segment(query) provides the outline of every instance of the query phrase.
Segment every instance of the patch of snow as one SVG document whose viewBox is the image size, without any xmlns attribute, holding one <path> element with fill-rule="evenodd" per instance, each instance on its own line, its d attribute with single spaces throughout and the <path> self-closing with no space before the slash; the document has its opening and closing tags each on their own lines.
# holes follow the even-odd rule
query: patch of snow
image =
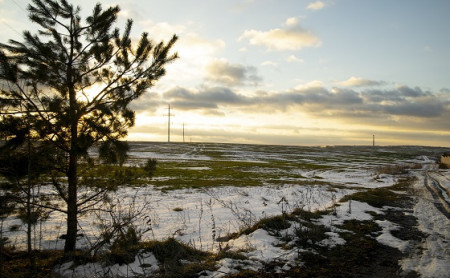
<svg viewBox="0 0 450 278">
<path fill-rule="evenodd" d="M 211 168 L 210 167 L 202 166 L 204 167 L 198 166 L 200 167 L 180 167 L 175 169 L 191 170 L 201 171 L 204 170 L 211 170 Z"/>
<path fill-rule="evenodd" d="M 381 221 L 382 220 L 377 220 L 375 221 L 382 229 L 381 235 L 377 236 L 376 238 L 379 243 L 395 248 L 399 250 L 403 253 L 405 253 L 409 251 L 410 243 L 409 241 L 404 241 L 393 236 L 392 237 L 391 231 L 396 230 L 398 229 L 398 225 L 389 221 L 385 220 Z"/>
<path fill-rule="evenodd" d="M 360 169 L 351 169 L 349 168 L 344 171 L 340 170 L 336 170 L 320 171 L 316 170 L 308 173 L 306 176 L 312 178 L 315 176 L 320 177 L 322 181 L 333 183 L 337 182 L 348 187 L 358 187 L 371 188 L 386 187 L 395 184 L 395 178 L 391 175 L 382 174 L 376 175 L 371 171 Z"/>
<path fill-rule="evenodd" d="M 329 237 L 325 239 L 318 243 L 318 245 L 330 248 L 336 247 L 338 245 L 343 245 L 347 242 L 342 238 L 341 238 L 339 234 L 335 232 L 325 232 L 325 234 Z"/>
<path fill-rule="evenodd" d="M 146 276 L 153 274 L 159 270 L 158 262 L 154 255 L 150 252 L 145 253 L 136 254 L 135 261 L 129 264 L 124 264 L 122 265 L 116 264 L 108 266 L 98 262 L 94 263 L 89 263 L 75 266 L 73 262 L 67 262 L 54 268 L 55 273 L 63 277 L 81 278 L 96 277 L 123 277 Z"/>
<path fill-rule="evenodd" d="M 251 249 L 244 254 L 250 259 L 262 261 L 268 263 L 276 260 L 281 259 L 289 261 L 297 258 L 297 253 L 290 250 L 284 250 L 281 248 L 275 246 L 280 243 L 277 238 L 270 235 L 265 229 L 259 229 L 248 235 L 244 235 L 234 240 L 230 240 L 228 243 L 234 251 L 245 249 Z"/>
<path fill-rule="evenodd" d="M 449 250 L 450 242 L 450 220 L 445 217 L 434 205 L 433 200 L 431 195 L 424 185 L 424 177 L 421 175 L 417 175 L 418 179 L 414 186 L 418 196 L 417 202 L 414 208 L 414 215 L 418 221 L 418 229 L 427 235 L 426 238 L 415 252 L 411 252 L 410 257 L 402 260 L 402 267 L 406 272 L 411 270 L 415 271 L 424 277 L 448 277 L 450 270 L 450 254 Z"/>
<path fill-rule="evenodd" d="M 373 216 L 367 212 L 373 212 L 377 214 L 383 214 L 382 210 L 374 207 L 366 203 L 353 200 L 354 201 L 348 201 L 341 203 L 339 207 L 337 207 L 337 211 L 336 215 L 328 214 L 323 216 L 318 220 L 324 225 L 330 227 L 334 225 L 340 225 L 344 223 L 344 221 L 353 219 L 361 221 L 368 220 L 372 220 Z"/>
<path fill-rule="evenodd" d="M 215 271 L 210 271 L 206 272 L 207 275 L 201 277 L 206 277 L 217 278 L 226 276 L 226 275 L 238 273 L 243 269 L 256 271 L 263 267 L 262 263 L 253 261 L 251 260 L 236 260 L 229 258 L 225 258 L 219 261 L 218 261 L 216 265 L 219 268 Z"/>
<path fill-rule="evenodd" d="M 450 204 L 450 171 L 448 170 L 444 170 L 437 172 L 429 172 L 429 174 L 432 178 L 436 180 L 439 186 L 439 190 L 441 190 L 442 195 L 448 204 L 449 202 Z"/>
<path fill-rule="evenodd" d="M 239 269 L 248 269 L 256 271 L 261 269 L 264 263 L 279 261 L 285 263 L 279 271 L 290 269 L 290 264 L 295 264 L 295 260 L 298 259 L 298 249 L 294 249 L 286 250 L 275 245 L 280 243 L 279 239 L 270 235 L 265 229 L 259 229 L 247 235 L 241 235 L 239 238 L 228 241 L 227 243 L 231 251 L 240 252 L 248 258 L 248 260 L 235 260 L 228 258 L 223 259 L 217 263 L 218 269 L 217 271 L 209 273 L 208 277 L 221 277 L 230 274 L 237 273 Z"/>
</svg>

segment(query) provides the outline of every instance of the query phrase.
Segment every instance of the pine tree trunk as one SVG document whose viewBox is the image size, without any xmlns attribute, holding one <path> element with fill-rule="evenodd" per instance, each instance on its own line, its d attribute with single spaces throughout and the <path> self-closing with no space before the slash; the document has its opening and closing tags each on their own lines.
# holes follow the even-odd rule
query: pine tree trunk
<svg viewBox="0 0 450 278">
<path fill-rule="evenodd" d="M 31 158 L 31 145 L 30 138 L 28 138 L 28 164 L 27 169 L 28 167 L 27 173 L 28 171 L 27 180 L 27 201 L 26 205 L 27 219 L 27 251 L 29 259 L 31 273 L 34 273 L 35 267 L 35 263 L 34 256 L 32 253 L 32 219 L 31 194 L 31 189 L 32 185 L 31 176 L 31 167 L 32 163 Z"/>
<path fill-rule="evenodd" d="M 64 251 L 66 255 L 72 255 L 76 248 L 77 226 L 77 216 L 78 212 L 77 201 L 77 176 L 78 154 L 78 128 L 77 107 L 76 94 L 73 83 L 72 70 L 72 63 L 69 63 L 67 70 L 67 75 L 69 98 L 70 131 L 70 142 L 69 161 L 69 165 L 67 174 L 68 180 L 67 217 L 67 230 Z M 72 47 L 70 57 L 70 61 L 72 61 L 73 51 L 73 38 L 71 38 Z"/>
<path fill-rule="evenodd" d="M 76 153 L 70 154 L 68 176 L 68 191 L 67 214 L 67 228 L 65 245 L 64 250 L 65 254 L 73 253 L 76 247 L 77 227 L 77 216 L 78 212 L 77 201 L 77 157 Z"/>
</svg>

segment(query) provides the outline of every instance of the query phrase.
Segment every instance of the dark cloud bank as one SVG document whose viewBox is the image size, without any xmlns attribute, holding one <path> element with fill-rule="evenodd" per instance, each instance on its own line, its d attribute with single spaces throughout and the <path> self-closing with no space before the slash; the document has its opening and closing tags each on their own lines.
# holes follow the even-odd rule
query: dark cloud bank
<svg viewBox="0 0 450 278">
<path fill-rule="evenodd" d="M 320 115 L 325 111 L 332 116 L 350 117 L 355 116 L 361 117 L 384 116 L 394 115 L 427 118 L 440 117 L 449 111 L 450 101 L 450 94 L 444 93 L 439 96 L 430 92 L 421 89 L 403 86 L 393 89 L 380 90 L 376 89 L 371 89 L 359 91 L 339 88 L 328 89 L 323 87 L 314 87 L 277 93 L 261 92 L 255 96 L 246 96 L 238 93 L 232 89 L 225 87 L 206 87 L 195 91 L 180 87 L 174 88 L 164 93 L 163 97 L 166 101 L 174 104 L 180 109 L 218 109 L 225 106 L 243 107 L 260 106 L 265 106 L 269 109 L 284 110 L 291 107 L 299 107 L 312 114 Z"/>
</svg>

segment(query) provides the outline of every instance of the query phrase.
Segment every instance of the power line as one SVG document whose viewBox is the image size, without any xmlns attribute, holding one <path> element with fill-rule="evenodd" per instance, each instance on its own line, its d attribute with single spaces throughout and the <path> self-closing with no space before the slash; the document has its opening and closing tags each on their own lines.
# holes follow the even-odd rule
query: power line
<svg viewBox="0 0 450 278">
<path fill-rule="evenodd" d="M 22 33 L 18 31 L 13 27 L 7 23 L 5 19 L 2 19 L 1 22 L 2 23 L 14 32 L 20 35 L 21 37 Z M 24 12 L 27 13 L 29 12 L 25 9 L 14 0 L 9 0 L 13 3 L 20 9 Z"/>
<path fill-rule="evenodd" d="M 1 22 L 2 23 L 5 25 L 14 32 L 20 35 L 22 35 L 22 33 L 21 33 L 15 29 L 7 23 L 6 24 L 6 20 L 2 19 Z"/>
<path fill-rule="evenodd" d="M 15 5 L 25 12 L 28 12 L 14 0 L 11 0 Z"/>
</svg>

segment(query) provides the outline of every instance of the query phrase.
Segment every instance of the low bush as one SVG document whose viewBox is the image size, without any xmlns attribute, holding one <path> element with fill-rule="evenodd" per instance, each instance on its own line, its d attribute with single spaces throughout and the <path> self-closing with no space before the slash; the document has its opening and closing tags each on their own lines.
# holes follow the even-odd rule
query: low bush
<svg viewBox="0 0 450 278">
<path fill-rule="evenodd" d="M 173 238 L 170 238 L 164 241 L 151 241 L 142 243 L 141 246 L 144 250 L 152 252 L 160 264 L 163 277 L 194 277 L 199 272 L 203 270 L 213 270 L 215 267 L 215 261 L 211 260 L 212 256 L 210 253 L 198 250 L 178 241 Z"/>
<path fill-rule="evenodd" d="M 126 232 L 121 234 L 115 239 L 110 248 L 110 252 L 107 257 L 109 263 L 114 264 L 118 263 L 119 265 L 133 263 L 140 247 L 140 239 L 136 231 L 133 227 L 129 227 Z"/>
</svg>

